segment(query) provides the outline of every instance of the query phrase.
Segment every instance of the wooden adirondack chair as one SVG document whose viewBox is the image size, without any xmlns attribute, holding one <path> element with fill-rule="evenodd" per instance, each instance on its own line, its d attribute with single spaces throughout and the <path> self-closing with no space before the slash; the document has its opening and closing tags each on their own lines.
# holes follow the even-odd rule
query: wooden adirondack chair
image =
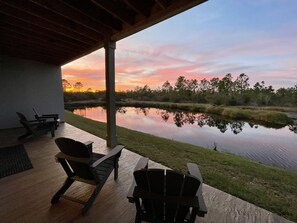
<svg viewBox="0 0 297 223">
<path fill-rule="evenodd" d="M 197 165 L 191 163 L 187 164 L 189 174 L 184 174 L 173 170 L 155 169 L 148 169 L 148 158 L 141 158 L 138 163 L 134 171 L 134 181 L 132 184 L 127 197 L 131 203 L 135 203 L 137 212 L 135 218 L 135 222 L 141 222 L 142 220 L 148 222 L 195 222 L 196 216 L 204 217 L 207 211 L 202 194 L 202 178 Z"/>
<path fill-rule="evenodd" d="M 90 207 L 108 178 L 112 171 L 114 170 L 114 180 L 118 179 L 118 162 L 121 152 L 124 147 L 120 145 L 117 146 L 104 156 L 104 154 L 92 153 L 92 142 L 82 143 L 78 141 L 71 139 L 61 137 L 63 138 L 57 138 L 55 141 L 57 145 L 61 151 L 55 156 L 57 160 L 63 167 L 67 175 L 67 177 L 64 184 L 52 198 L 51 203 L 54 204 L 58 202 L 61 197 L 84 205 L 82 211 L 83 215 L 87 213 Z M 93 193 L 87 201 L 83 201 L 76 198 L 65 195 L 64 194 L 74 181 L 79 181 L 85 183 L 90 184 L 95 186 Z"/>
<path fill-rule="evenodd" d="M 28 120 L 22 113 L 18 112 L 16 112 L 19 118 L 20 118 L 20 122 L 26 130 L 26 133 L 17 138 L 20 140 L 30 138 L 51 132 L 51 136 L 54 137 L 55 135 L 55 122 L 51 121 L 43 120 L 44 121 L 38 120 Z"/>
<path fill-rule="evenodd" d="M 34 108 L 32 108 L 35 114 L 35 116 L 36 120 L 40 120 L 38 121 L 43 122 L 45 120 L 47 120 L 54 121 L 56 129 L 57 129 L 57 128 L 59 125 L 60 120 L 59 118 L 59 114 L 39 114 L 37 110 Z"/>
</svg>

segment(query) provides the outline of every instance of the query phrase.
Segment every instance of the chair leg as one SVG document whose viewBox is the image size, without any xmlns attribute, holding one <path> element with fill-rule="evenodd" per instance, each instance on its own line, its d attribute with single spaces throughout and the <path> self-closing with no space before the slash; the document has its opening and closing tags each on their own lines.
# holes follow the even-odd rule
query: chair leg
<svg viewBox="0 0 297 223">
<path fill-rule="evenodd" d="M 85 215 L 86 215 L 89 209 L 96 198 L 100 191 L 103 186 L 103 184 L 101 185 L 102 184 L 98 185 L 97 185 L 94 191 L 91 196 L 86 203 L 82 210 L 82 214 Z"/>
<path fill-rule="evenodd" d="M 135 218 L 135 223 L 141 223 L 141 220 L 137 212 Z"/>
<path fill-rule="evenodd" d="M 114 180 L 117 180 L 118 178 L 118 163 L 116 163 L 116 165 L 114 169 Z"/>
<path fill-rule="evenodd" d="M 139 199 L 136 199 L 135 202 L 136 210 L 135 223 L 141 223 L 141 207 Z"/>
<path fill-rule="evenodd" d="M 67 178 L 63 185 L 54 196 L 53 196 L 51 200 L 51 204 L 56 204 L 59 200 L 61 195 L 63 195 L 66 191 L 72 184 L 75 181 L 69 178 Z"/>
<path fill-rule="evenodd" d="M 51 135 L 53 139 L 55 136 L 55 126 L 53 124 L 51 127 Z"/>
<path fill-rule="evenodd" d="M 119 164 L 119 160 L 117 157 L 114 164 L 114 180 L 117 180 L 118 178 L 118 172 Z"/>
</svg>

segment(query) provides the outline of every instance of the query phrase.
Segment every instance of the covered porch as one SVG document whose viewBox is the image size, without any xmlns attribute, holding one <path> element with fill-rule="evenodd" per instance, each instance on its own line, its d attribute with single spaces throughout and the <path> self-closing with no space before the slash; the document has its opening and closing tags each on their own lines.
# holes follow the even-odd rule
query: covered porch
<svg viewBox="0 0 297 223">
<path fill-rule="evenodd" d="M 49 133 L 24 144 L 24 145 L 34 168 L 6 177 L 0 179 L 0 216 L 1 222 L 109 222 L 134 222 L 135 213 L 135 209 L 134 205 L 128 202 L 126 196 L 133 178 L 133 170 L 140 157 L 139 155 L 128 150 L 124 149 L 120 158 L 119 179 L 114 181 L 112 175 L 109 178 L 86 216 L 81 215 L 81 205 L 73 202 L 61 199 L 59 203 L 52 206 L 50 202 L 51 198 L 64 181 L 66 176 L 61 166 L 55 162 L 54 156 L 59 151 Z M 203 218 L 197 218 L 196 222 L 264 222 L 291 222 L 285 219 L 263 209 L 214 188 L 204 184 L 203 189 L 204 196 L 208 210 L 208 214 Z M 65 123 L 60 126 L 56 132 L 56 137 L 67 137 L 74 138 L 80 141 L 94 141 L 94 152 L 106 153 L 108 149 L 104 140 Z M 1 146 L 5 146 L 19 144 L 16 138 L 24 132 L 22 128 L 15 129 L 1 130 L 0 135 Z M 89 195 L 92 191 L 92 186 L 80 183 L 76 183 L 67 193 L 83 199 Z M 150 161 L 149 166 L 166 168 L 160 164 Z"/>
<path fill-rule="evenodd" d="M 146 0 L 140 5 L 138 1 L 130 0 L 113 1 L 99 0 L 80 1 L 58 0 L 54 1 L 38 0 L 29 0 L 23 1 L 11 0 L 9 1 L 0 1 L 0 74 L 3 85 L 0 89 L 0 147 L 18 144 L 17 137 L 23 133 L 23 129 L 8 129 L 20 126 L 15 113 L 18 111 L 24 113 L 29 119 L 33 116 L 32 107 L 36 108 L 42 113 L 59 113 L 64 121 L 62 83 L 61 78 L 61 66 L 76 59 L 103 47 L 106 53 L 106 79 L 108 127 L 106 141 L 67 124 L 61 124 L 56 133 L 56 137 L 69 137 L 81 141 L 94 141 L 94 152 L 106 153 L 109 147 L 116 145 L 115 118 L 115 67 L 114 58 L 116 42 L 122 39 L 202 3 L 207 0 Z M 48 135 L 44 135 L 24 144 L 29 157 L 33 165 L 32 169 L 0 179 L 0 222 L 134 222 L 135 208 L 133 204 L 128 203 L 126 196 L 132 181 L 132 172 L 140 156 L 127 150 L 123 151 L 120 161 L 119 178 L 116 182 L 110 177 L 92 206 L 87 216 L 81 216 L 81 205 L 64 200 L 53 206 L 49 203 L 51 198 L 64 181 L 65 174 L 60 165 L 56 163 L 54 157 L 58 150 L 53 138 Z M 204 195 L 208 210 L 207 216 L 200 222 L 289 222 L 276 215 L 204 184 Z M 83 199 L 91 192 L 90 186 L 77 183 L 69 192 Z M 150 167 L 162 167 L 159 163 L 150 162 Z"/>
</svg>

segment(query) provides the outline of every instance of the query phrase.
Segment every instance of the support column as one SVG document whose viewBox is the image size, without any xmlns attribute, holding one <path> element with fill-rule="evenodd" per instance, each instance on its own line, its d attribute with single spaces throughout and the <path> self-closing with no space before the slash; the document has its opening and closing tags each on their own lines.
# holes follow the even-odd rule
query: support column
<svg viewBox="0 0 297 223">
<path fill-rule="evenodd" d="M 107 146 L 111 148 L 113 148 L 117 145 L 116 130 L 116 115 L 115 94 L 115 53 L 116 43 L 112 41 L 107 41 L 104 46 L 105 50 L 105 68 L 106 90 L 106 104 L 107 126 Z"/>
</svg>

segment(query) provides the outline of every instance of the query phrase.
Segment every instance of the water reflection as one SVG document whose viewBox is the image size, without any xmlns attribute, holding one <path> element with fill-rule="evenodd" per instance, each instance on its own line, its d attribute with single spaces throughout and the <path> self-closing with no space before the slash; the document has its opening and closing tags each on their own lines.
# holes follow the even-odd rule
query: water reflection
<svg viewBox="0 0 297 223">
<path fill-rule="evenodd" d="M 296 119 L 293 123 L 293 124 L 288 125 L 290 131 L 291 131 L 297 134 L 297 123 Z"/>
<path fill-rule="evenodd" d="M 116 121 L 118 125 L 131 129 L 170 139 L 204 147 L 221 151 L 225 151 L 243 156 L 249 159 L 289 169 L 297 170 L 297 142 L 296 138 L 297 128 L 297 122 L 287 126 L 278 127 L 265 126 L 261 123 L 255 123 L 238 120 L 224 119 L 221 117 L 207 114 L 150 108 L 120 107 L 117 110 Z M 102 107 L 93 107 L 91 108 L 76 109 L 72 112 L 99 121 L 106 122 L 106 110 Z"/>
<path fill-rule="evenodd" d="M 251 128 L 258 128 L 259 124 L 237 120 L 227 119 L 223 117 L 214 115 L 210 115 L 201 113 L 194 113 L 182 111 L 173 111 L 158 109 L 152 109 L 157 116 L 158 114 L 165 123 L 172 118 L 175 125 L 180 128 L 186 125 L 197 125 L 201 127 L 201 128 L 205 126 L 217 128 L 221 133 L 225 133 L 229 128 L 232 133 L 237 135 L 243 131 L 245 125 L 247 125 Z M 142 115 L 146 116 L 150 115 L 151 108 L 142 108 L 134 107 L 133 109 L 136 115 Z M 76 113 L 82 116 L 87 117 L 87 110 L 100 108 L 98 107 L 94 108 L 75 109 L 75 113 Z M 288 129 L 297 135 L 297 121 L 295 120 L 292 124 L 288 125 Z M 117 107 L 117 113 L 122 114 L 127 114 L 127 107 Z M 278 125 L 274 126 L 270 124 L 269 125 L 261 123 L 261 125 L 267 127 L 277 129 L 285 127 Z M 105 107 L 99 107 L 103 110 L 105 110 Z M 74 112 L 74 109 L 71 111 Z"/>
<path fill-rule="evenodd" d="M 243 121 L 227 119 L 219 116 L 203 114 L 201 113 L 193 113 L 181 111 L 173 111 L 161 110 L 157 109 L 155 113 L 159 115 L 165 123 L 172 117 L 172 119 L 177 127 L 182 127 L 186 124 L 192 125 L 196 124 L 202 128 L 204 126 L 212 127 L 216 127 L 222 133 L 226 132 L 228 129 L 235 134 L 238 134 L 243 131 L 243 127 L 247 124 L 251 128 L 258 128 L 258 124 Z M 142 114 L 146 116 L 149 115 L 150 108 L 134 108 L 136 114 L 138 115 Z M 297 133 L 297 122 L 294 123 L 288 126 L 290 131 Z M 119 113 L 126 113 L 121 111 L 122 109 L 126 111 L 125 108 L 119 108 Z M 285 126 L 274 126 L 275 129 L 280 128 Z M 272 127 L 270 124 L 268 127 Z"/>
</svg>

